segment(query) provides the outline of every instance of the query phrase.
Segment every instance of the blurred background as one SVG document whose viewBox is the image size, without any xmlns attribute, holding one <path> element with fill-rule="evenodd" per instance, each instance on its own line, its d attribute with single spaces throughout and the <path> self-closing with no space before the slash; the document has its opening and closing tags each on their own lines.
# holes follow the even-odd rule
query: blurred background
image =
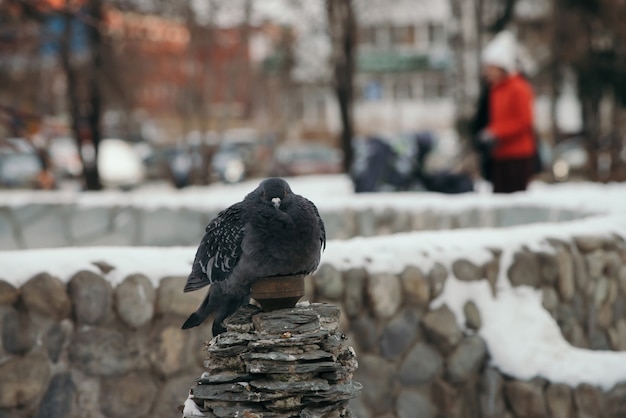
<svg viewBox="0 0 626 418">
<path fill-rule="evenodd" d="M 542 171 L 537 176 L 544 181 L 624 181 L 626 177 L 626 9 L 623 0 L 183 0 L 0 0 L 0 188 L 130 189 L 155 181 L 179 188 L 216 182 L 235 183 L 251 177 L 350 172 L 357 191 L 396 190 L 431 190 L 451 193 L 470 190 L 479 176 L 469 132 L 480 91 L 480 53 L 487 41 L 504 28 L 515 31 L 524 53 L 519 64 L 535 89 L 536 130 L 541 142 Z"/>
</svg>

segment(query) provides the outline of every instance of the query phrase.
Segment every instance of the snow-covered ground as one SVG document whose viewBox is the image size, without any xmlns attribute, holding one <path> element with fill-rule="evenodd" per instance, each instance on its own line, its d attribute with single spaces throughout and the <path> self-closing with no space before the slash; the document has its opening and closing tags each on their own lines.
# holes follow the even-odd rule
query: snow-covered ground
<svg viewBox="0 0 626 418">
<path fill-rule="evenodd" d="M 556 185 L 534 184 L 530 191 L 509 196 L 495 196 L 483 193 L 449 196 L 422 193 L 353 195 L 348 180 L 341 176 L 291 179 L 290 183 L 294 192 L 305 195 L 323 208 L 400 206 L 456 210 L 460 207 L 502 204 L 534 205 L 582 210 L 599 214 L 586 219 L 555 224 L 545 223 L 497 229 L 472 229 L 419 232 L 329 242 L 322 261 L 342 269 L 361 266 L 371 271 L 398 272 L 408 265 L 416 265 L 426 272 L 435 261 L 447 264 L 461 256 L 478 263 L 490 260 L 489 248 L 502 248 L 500 276 L 495 298 L 486 281 L 467 283 L 451 277 L 446 281 L 444 292 L 432 303 L 432 308 L 445 304 L 458 316 L 459 324 L 463 327 L 463 307 L 466 301 L 473 300 L 480 311 L 483 323 L 479 333 L 487 343 L 493 364 L 505 373 L 521 379 L 542 376 L 550 381 L 571 384 L 589 383 L 607 389 L 626 379 L 626 352 L 609 352 L 585 350 L 573 347 L 564 339 L 556 322 L 542 306 L 541 293 L 535 289 L 526 287 L 511 287 L 505 275 L 514 252 L 523 245 L 551 252 L 545 238 L 569 238 L 582 235 L 619 235 L 626 238 L 626 184 L 601 185 L 584 183 Z M 115 284 L 131 273 L 143 273 L 156 283 L 166 275 L 187 275 L 196 250 L 192 247 L 155 248 L 137 247 L 119 248 L 99 247 L 27 250 L 0 252 L 0 267 L 2 278 L 19 285 L 35 274 L 44 270 L 65 280 L 78 270 L 85 269 L 100 272 L 93 262 L 103 261 L 116 267 L 106 276 Z M 178 191 L 162 189 L 146 189 L 131 193 L 106 192 L 101 194 L 2 192 L 3 202 L 14 205 L 34 200 L 47 201 L 73 201 L 83 205 L 98 204 L 130 204 L 150 207 L 191 205 L 198 207 L 224 206 L 239 200 L 257 185 L 257 181 L 231 186 L 216 186 Z"/>
</svg>

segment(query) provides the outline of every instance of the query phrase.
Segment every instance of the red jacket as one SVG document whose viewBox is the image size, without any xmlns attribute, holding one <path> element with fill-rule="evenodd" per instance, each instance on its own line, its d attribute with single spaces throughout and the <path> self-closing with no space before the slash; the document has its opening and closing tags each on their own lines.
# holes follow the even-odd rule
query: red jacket
<svg viewBox="0 0 626 418">
<path fill-rule="evenodd" d="M 515 159 L 533 156 L 535 149 L 535 144 L 533 122 L 533 105 L 534 99 L 532 89 L 527 81 L 520 75 L 515 74 L 491 87 L 489 95 L 489 120 L 488 131 L 496 137 L 496 145 L 493 155 L 494 159 L 499 160 Z"/>
</svg>

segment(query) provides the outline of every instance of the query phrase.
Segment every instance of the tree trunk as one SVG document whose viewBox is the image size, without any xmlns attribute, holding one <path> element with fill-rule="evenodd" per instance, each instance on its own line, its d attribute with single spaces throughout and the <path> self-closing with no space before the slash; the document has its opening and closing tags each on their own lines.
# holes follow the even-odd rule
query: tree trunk
<svg viewBox="0 0 626 418">
<path fill-rule="evenodd" d="M 332 64 L 334 75 L 334 88 L 338 101 L 342 128 L 341 135 L 341 145 L 344 153 L 343 168 L 346 173 L 350 171 L 353 160 L 352 138 L 354 133 L 353 122 L 353 82 L 355 69 L 356 29 L 356 18 L 354 12 L 352 0 L 327 0 L 327 12 L 332 48 Z"/>
<path fill-rule="evenodd" d="M 102 36 L 100 31 L 100 27 L 102 20 L 102 5 L 101 0 L 91 0 L 88 4 L 88 8 L 90 20 L 88 27 L 88 36 L 90 43 L 90 55 L 92 60 L 91 67 L 88 74 L 89 78 L 88 89 L 89 99 L 88 113 L 86 119 L 94 151 L 94 157 L 92 163 L 84 166 L 84 171 L 85 183 L 87 190 L 98 190 L 102 189 L 99 174 L 97 160 L 98 151 L 101 138 L 101 128 L 102 96 L 100 87 L 101 77 L 103 67 L 102 56 Z"/>
<path fill-rule="evenodd" d="M 70 47 L 72 31 L 72 21 L 73 15 L 69 13 L 65 15 L 64 30 L 62 41 L 60 45 L 60 59 L 62 67 L 66 77 L 66 91 L 69 109 L 71 129 L 73 133 L 79 153 L 83 167 L 87 165 L 87 160 L 83 151 L 81 137 L 82 137 L 81 128 L 81 120 L 82 120 L 78 90 L 78 75 L 76 70 L 72 64 Z"/>
</svg>

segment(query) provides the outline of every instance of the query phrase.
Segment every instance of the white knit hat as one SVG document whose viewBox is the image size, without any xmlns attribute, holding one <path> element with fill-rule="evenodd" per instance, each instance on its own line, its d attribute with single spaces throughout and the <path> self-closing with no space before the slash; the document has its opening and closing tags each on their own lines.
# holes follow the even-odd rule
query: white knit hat
<svg viewBox="0 0 626 418">
<path fill-rule="evenodd" d="M 505 70 L 509 73 L 513 73 L 516 69 L 517 47 L 516 39 L 514 34 L 507 30 L 505 30 L 500 32 L 487 44 L 482 53 L 482 57 L 483 65 L 493 65 L 501 68 Z"/>
</svg>

